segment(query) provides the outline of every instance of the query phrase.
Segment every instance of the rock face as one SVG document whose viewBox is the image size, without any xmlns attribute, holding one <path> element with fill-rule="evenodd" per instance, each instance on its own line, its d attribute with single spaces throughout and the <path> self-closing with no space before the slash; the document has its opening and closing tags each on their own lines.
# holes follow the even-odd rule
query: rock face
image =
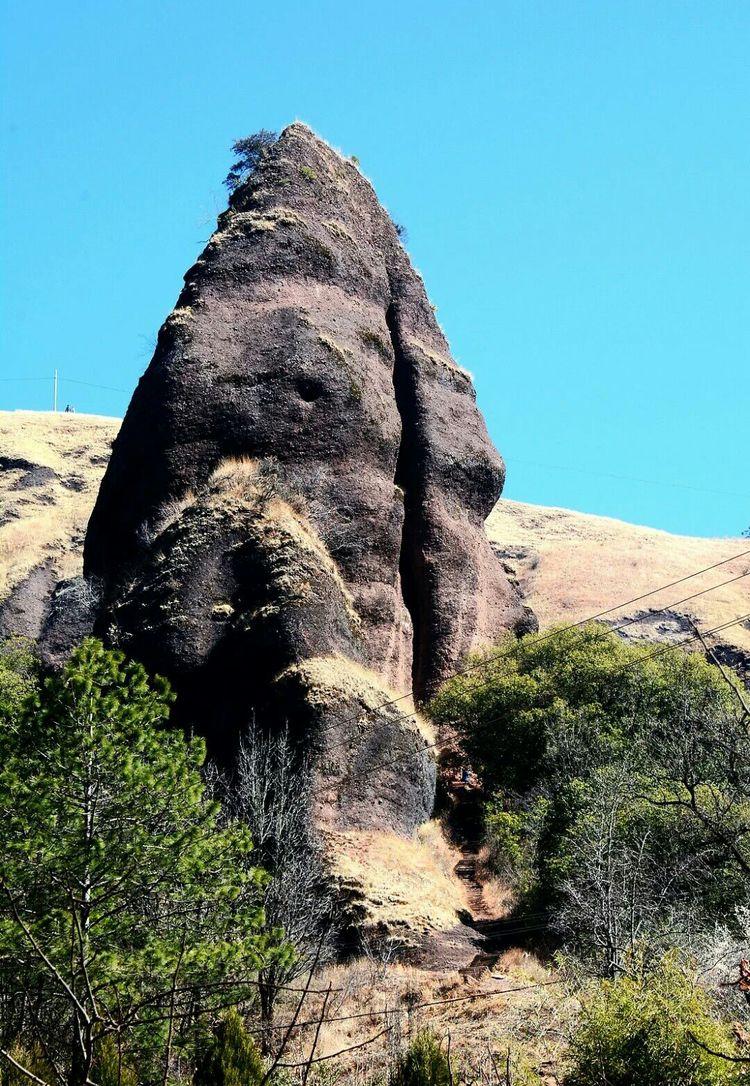
<svg viewBox="0 0 750 1086">
<path fill-rule="evenodd" d="M 477 409 L 470 377 L 454 364 L 420 280 L 366 178 L 303 125 L 293 124 L 268 151 L 251 179 L 236 192 L 159 334 L 156 352 L 130 403 L 91 517 L 85 544 L 85 572 L 104 596 L 99 628 L 175 681 L 183 708 L 212 738 L 237 728 L 253 708 L 308 722 L 341 795 L 342 781 L 364 749 L 384 759 L 414 755 L 405 792 L 366 780 L 345 803 L 345 825 L 383 824 L 410 830 L 430 812 L 433 771 L 414 717 L 405 712 L 372 713 L 392 689 L 425 698 L 471 647 L 529 619 L 486 539 L 483 523 L 502 489 L 504 470 Z"/>
</svg>

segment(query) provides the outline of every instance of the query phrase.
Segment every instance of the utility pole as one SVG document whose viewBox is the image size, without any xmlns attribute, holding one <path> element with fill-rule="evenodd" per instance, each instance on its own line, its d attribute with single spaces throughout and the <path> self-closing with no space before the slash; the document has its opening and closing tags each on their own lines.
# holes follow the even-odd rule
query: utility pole
<svg viewBox="0 0 750 1086">
<path fill-rule="evenodd" d="M 58 404 L 58 372 L 57 368 L 54 369 L 53 386 L 53 412 L 57 414 Z"/>
</svg>

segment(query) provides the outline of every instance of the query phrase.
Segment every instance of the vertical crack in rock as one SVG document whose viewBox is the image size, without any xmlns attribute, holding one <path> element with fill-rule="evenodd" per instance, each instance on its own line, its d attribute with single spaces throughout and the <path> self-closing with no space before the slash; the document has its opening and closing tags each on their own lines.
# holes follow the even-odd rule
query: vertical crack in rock
<svg viewBox="0 0 750 1086">
<path fill-rule="evenodd" d="M 244 185 L 236 190 L 159 334 L 157 350 L 129 405 L 87 529 L 84 574 L 102 588 L 95 629 L 176 686 L 175 720 L 189 722 L 206 736 L 210 749 L 228 752 L 253 711 L 271 729 L 288 720 L 311 751 L 322 822 L 334 827 L 389 828 L 408 834 L 430 814 L 434 793 L 435 767 L 422 750 L 419 722 L 393 708 L 375 711 L 410 686 L 418 700 L 430 694 L 472 648 L 515 626 L 524 610 L 486 539 L 483 523 L 502 488 L 503 468 L 477 408 L 470 377 L 455 364 L 421 282 L 367 178 L 299 122 L 286 128 Z"/>
<path fill-rule="evenodd" d="M 393 384 L 395 399 L 401 422 L 401 430 L 394 481 L 403 493 L 404 513 L 399 559 L 399 569 L 402 599 L 412 621 L 412 691 L 416 699 L 421 699 L 425 692 L 424 687 L 425 640 L 426 628 L 423 599 L 419 589 L 421 575 L 422 557 L 419 544 L 420 460 L 416 421 L 417 416 L 416 383 L 412 365 L 402 349 L 396 316 L 396 303 L 391 303 L 386 313 L 386 322 L 394 355 Z"/>
</svg>

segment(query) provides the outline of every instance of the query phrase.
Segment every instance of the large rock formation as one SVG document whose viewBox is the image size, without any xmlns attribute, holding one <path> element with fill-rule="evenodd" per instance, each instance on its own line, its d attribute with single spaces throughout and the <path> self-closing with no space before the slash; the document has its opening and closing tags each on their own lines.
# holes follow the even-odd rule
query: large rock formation
<svg viewBox="0 0 750 1086">
<path fill-rule="evenodd" d="M 433 770 L 415 718 L 395 709 L 372 712 L 395 691 L 426 697 L 471 647 L 529 619 L 484 534 L 483 522 L 501 491 L 504 471 L 478 412 L 470 377 L 454 363 L 426 295 L 389 218 L 363 175 L 301 124 L 293 124 L 268 151 L 251 179 L 236 191 L 159 335 L 156 352 L 132 399 L 100 490 L 85 542 L 85 573 L 103 591 L 102 631 L 175 681 L 183 710 L 215 740 L 236 730 L 254 708 L 308 726 L 320 743 L 321 789 L 330 818 L 347 826 L 383 824 L 410 831 L 430 811 Z M 352 775 L 352 766 L 375 759 L 409 765 L 395 790 L 374 773 Z"/>
</svg>

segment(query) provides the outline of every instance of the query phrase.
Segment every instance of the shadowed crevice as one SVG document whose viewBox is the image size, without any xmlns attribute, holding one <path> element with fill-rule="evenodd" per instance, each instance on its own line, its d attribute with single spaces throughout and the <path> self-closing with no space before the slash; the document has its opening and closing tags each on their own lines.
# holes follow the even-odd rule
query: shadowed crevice
<svg viewBox="0 0 750 1086">
<path fill-rule="evenodd" d="M 412 689 L 415 699 L 420 700 L 424 697 L 427 660 L 427 619 L 424 594 L 421 589 L 424 583 L 424 557 L 420 543 L 422 488 L 422 461 L 418 428 L 418 407 L 414 366 L 404 351 L 399 330 L 397 306 L 392 302 L 386 313 L 386 321 L 394 354 L 393 385 L 396 403 L 401 422 L 401 432 L 394 481 L 404 494 L 404 514 L 399 559 L 402 598 L 411 618 L 413 630 L 412 649 Z"/>
</svg>

